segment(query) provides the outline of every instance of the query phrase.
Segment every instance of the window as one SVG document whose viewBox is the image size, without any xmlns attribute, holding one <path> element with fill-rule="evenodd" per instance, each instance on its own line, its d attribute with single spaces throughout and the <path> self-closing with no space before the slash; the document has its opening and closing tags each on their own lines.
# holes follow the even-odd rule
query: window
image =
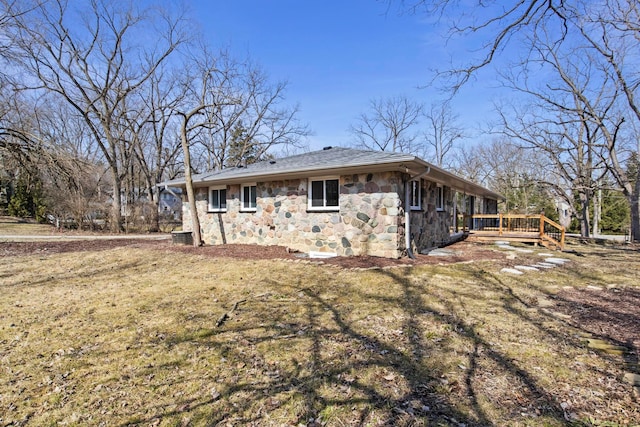
<svg viewBox="0 0 640 427">
<path fill-rule="evenodd" d="M 226 211 L 227 207 L 226 191 L 226 187 L 219 187 L 217 188 L 213 187 L 209 189 L 209 194 L 208 211 L 213 212 L 222 212 Z"/>
<path fill-rule="evenodd" d="M 310 192 L 308 200 L 308 208 L 311 210 L 339 210 L 339 178 L 332 178 L 328 179 L 309 179 L 310 184 L 309 186 Z"/>
<path fill-rule="evenodd" d="M 244 211 L 256 211 L 256 185 L 242 185 L 242 191 L 241 195 L 242 209 Z"/>
<path fill-rule="evenodd" d="M 410 189 L 410 210 L 421 210 L 421 181 L 410 181 L 411 188 Z"/>
<path fill-rule="evenodd" d="M 439 184 L 436 188 L 436 198 L 435 202 L 436 206 L 436 209 L 440 211 L 444 210 L 444 204 L 443 187 Z"/>
</svg>

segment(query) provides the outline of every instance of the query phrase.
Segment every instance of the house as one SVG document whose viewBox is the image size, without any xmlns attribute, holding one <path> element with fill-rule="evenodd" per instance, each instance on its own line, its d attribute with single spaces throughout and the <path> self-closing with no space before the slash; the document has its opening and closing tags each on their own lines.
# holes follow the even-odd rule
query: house
<svg viewBox="0 0 640 427">
<path fill-rule="evenodd" d="M 176 221 L 180 219 L 182 208 L 182 192 L 180 188 L 159 187 L 159 194 L 158 213 L 161 217 L 165 217 Z"/>
<path fill-rule="evenodd" d="M 367 151 L 336 147 L 327 147 L 322 150 L 257 163 L 242 167 L 226 169 L 192 176 L 203 241 L 212 245 L 228 243 L 282 245 L 301 252 L 328 255 L 369 255 L 395 258 L 447 244 L 457 230 L 456 221 L 461 205 L 467 213 L 496 213 L 500 195 L 428 163 L 416 156 L 398 153 Z M 188 202 L 183 201 L 183 229 L 191 232 L 191 213 Z M 185 188 L 184 178 L 160 184 Z"/>
</svg>

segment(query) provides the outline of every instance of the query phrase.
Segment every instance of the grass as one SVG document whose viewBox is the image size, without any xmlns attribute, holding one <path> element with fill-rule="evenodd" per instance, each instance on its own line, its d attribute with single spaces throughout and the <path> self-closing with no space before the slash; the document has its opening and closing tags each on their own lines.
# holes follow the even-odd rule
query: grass
<svg viewBox="0 0 640 427">
<path fill-rule="evenodd" d="M 581 254 L 561 254 L 572 261 L 562 268 L 515 277 L 499 273 L 491 262 L 355 271 L 308 263 L 214 259 L 140 247 L 125 247 L 109 250 L 0 258 L 0 425 L 159 425 L 164 426 L 279 425 L 493 425 L 497 426 L 630 425 L 640 424 L 640 410 L 630 385 L 623 383 L 623 358 L 587 349 L 580 331 L 537 305 L 540 298 L 548 298 L 567 285 L 579 287 L 613 284 L 619 287 L 637 287 L 638 253 L 610 248 L 580 247 Z M 227 321 L 215 327 L 223 313 L 230 313 Z"/>
<path fill-rule="evenodd" d="M 56 231 L 53 226 L 49 224 L 39 224 L 32 220 L 19 219 L 14 217 L 0 216 L 0 238 L 1 240 L 3 235 L 27 235 L 32 236 L 36 235 L 45 236 Z"/>
</svg>

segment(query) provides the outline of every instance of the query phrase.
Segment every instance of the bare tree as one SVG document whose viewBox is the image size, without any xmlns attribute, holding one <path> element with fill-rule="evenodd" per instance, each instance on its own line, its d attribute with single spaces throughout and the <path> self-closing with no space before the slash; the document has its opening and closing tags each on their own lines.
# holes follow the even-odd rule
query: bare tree
<svg viewBox="0 0 640 427">
<path fill-rule="evenodd" d="M 604 138 L 606 149 L 601 158 L 622 189 L 631 208 L 631 233 L 633 240 L 640 241 L 640 184 L 636 175 L 627 172 L 637 169 L 640 150 L 637 140 L 631 144 L 632 137 L 620 137 L 640 125 L 640 108 L 637 100 L 640 87 L 640 72 L 634 57 L 640 46 L 640 13 L 637 0 L 606 0 L 599 2 L 580 0 L 521 0 L 505 6 L 502 2 L 477 1 L 471 4 L 450 0 L 418 1 L 401 1 L 401 8 L 416 13 L 435 13 L 449 23 L 449 36 L 467 38 L 471 43 L 475 42 L 475 54 L 456 56 L 471 58 L 467 63 L 460 63 L 438 73 L 438 77 L 444 77 L 449 88 L 454 92 L 458 91 L 478 70 L 491 64 L 504 53 L 524 52 L 525 57 L 515 64 L 506 64 L 516 70 L 525 71 L 522 75 L 531 75 L 527 70 L 531 61 L 536 61 L 542 50 L 566 57 L 572 62 L 585 64 L 580 59 L 588 57 L 598 72 L 594 77 L 598 84 L 609 92 L 609 96 L 615 99 L 606 115 L 586 113 L 583 124 Z M 589 101 L 592 106 L 599 105 L 596 100 L 586 98 L 579 102 Z M 623 109 L 622 98 L 626 105 Z"/>
<path fill-rule="evenodd" d="M 501 110 L 502 132 L 511 139 L 521 141 L 522 147 L 530 151 L 530 156 L 544 156 L 552 166 L 548 178 L 540 180 L 546 187 L 557 187 L 556 194 L 564 197 L 567 204 L 572 204 L 572 193 L 577 194 L 580 206 L 577 215 L 581 225 L 581 235 L 587 238 L 590 234 L 590 211 L 597 185 L 607 171 L 603 161 L 602 134 L 600 127 L 593 119 L 595 114 L 602 118 L 609 111 L 615 99 L 610 96 L 606 85 L 601 86 L 594 81 L 589 57 L 583 58 L 583 62 L 570 61 L 565 57 L 560 57 L 550 46 L 539 44 L 540 54 L 537 60 L 547 70 L 553 70 L 555 77 L 542 84 L 531 83 L 526 79 L 516 79 L 509 75 L 504 76 L 514 90 L 526 95 L 532 101 L 521 108 L 512 105 L 511 114 L 507 114 L 505 109 Z"/>
<path fill-rule="evenodd" d="M 229 91 L 225 84 L 236 70 L 232 68 L 228 68 L 225 55 L 218 56 L 212 53 L 206 45 L 201 45 L 187 61 L 190 65 L 185 71 L 180 91 L 185 94 L 181 101 L 174 108 L 174 112 L 180 119 L 179 131 L 184 164 L 186 190 L 191 216 L 193 239 L 194 246 L 198 247 L 202 245 L 202 240 L 192 176 L 193 172 L 191 153 L 191 145 L 200 138 L 202 133 L 207 131 L 213 134 L 224 130 L 211 112 L 223 108 L 233 106 L 239 102 L 234 91 Z"/>
<path fill-rule="evenodd" d="M 249 61 L 237 61 L 224 51 L 217 55 L 217 71 L 211 75 L 211 86 L 218 88 L 211 93 L 212 107 L 205 109 L 209 126 L 203 128 L 196 142 L 202 150 L 200 155 L 205 158 L 207 169 L 216 170 L 226 167 L 234 167 L 242 163 L 261 160 L 269 151 L 277 147 L 295 146 L 310 133 L 307 127 L 297 121 L 298 107 L 282 106 L 287 86 L 286 82 L 271 83 L 266 73 L 259 67 Z"/>
<path fill-rule="evenodd" d="M 424 110 L 423 105 L 412 101 L 407 96 L 397 96 L 384 99 L 375 99 L 370 101 L 370 111 L 359 116 L 355 124 L 351 125 L 349 130 L 353 136 L 356 145 L 371 150 L 409 152 L 415 152 L 420 151 L 421 147 L 414 146 L 414 142 L 418 135 L 416 128 L 420 121 Z"/>
<path fill-rule="evenodd" d="M 433 161 L 438 167 L 449 167 L 452 165 L 447 160 L 452 152 L 452 150 L 457 142 L 466 137 L 463 129 L 458 122 L 458 115 L 453 112 L 449 101 L 444 102 L 433 103 L 425 115 L 427 124 L 424 136 L 426 144 L 425 151 L 425 159 Z"/>
<path fill-rule="evenodd" d="M 507 211 L 528 214 L 537 214 L 544 210 L 546 214 L 552 216 L 557 207 L 554 198 L 555 191 L 562 190 L 562 186 L 552 182 L 554 176 L 552 168 L 544 154 L 533 154 L 536 150 L 530 147 L 524 149 L 519 141 L 502 136 L 487 142 L 468 147 L 456 153 L 456 172 L 460 175 L 486 186 L 504 196 Z M 564 194 L 557 196 L 563 200 L 571 200 L 571 194 Z"/>
<path fill-rule="evenodd" d="M 77 114 L 52 96 L 30 97 L 25 93 L 7 92 L 1 104 L 6 108 L 0 118 L 0 152 L 5 170 L 9 172 L 12 183 L 36 183 L 42 193 L 40 209 L 46 208 L 46 213 L 54 216 L 58 225 L 62 224 L 58 219 L 73 218 L 75 224 L 81 227 L 86 222 L 92 227 L 94 223 L 94 214 L 103 210 L 101 200 L 106 193 L 101 190 L 105 169 L 95 154 L 95 148 L 84 124 Z"/>
<path fill-rule="evenodd" d="M 191 213 L 194 242 L 194 246 L 200 246 L 202 242 L 192 177 L 193 165 L 191 152 L 193 145 L 203 149 L 209 168 L 215 170 L 238 165 L 230 161 L 240 161 L 250 154 L 256 159 L 262 158 L 270 148 L 293 145 L 309 133 L 306 127 L 297 122 L 297 108 L 280 107 L 286 87 L 284 83 L 270 84 L 265 74 L 256 66 L 235 61 L 225 52 L 215 54 L 206 46 L 201 47 L 188 62 L 191 66 L 186 70 L 182 90 L 185 96 L 174 109 L 174 113 L 180 117 L 180 137 L 184 161 L 186 189 Z"/>
<path fill-rule="evenodd" d="M 633 172 L 640 169 L 640 105 L 638 98 L 640 87 L 640 71 L 635 60 L 626 58 L 633 58 L 640 48 L 640 7 L 636 0 L 607 0 L 602 5 L 594 6 L 593 13 L 583 17 L 578 27 L 580 34 L 594 53 L 595 59 L 600 65 L 603 81 L 608 82 L 624 101 L 627 107 L 603 116 L 591 110 L 592 117 L 601 130 L 606 144 L 607 156 L 604 160 L 609 171 L 620 187 L 630 206 L 631 222 L 631 236 L 633 240 L 640 241 L 640 174 Z M 629 131 L 625 142 L 623 125 L 624 121 Z"/>
<path fill-rule="evenodd" d="M 159 231 L 159 190 L 156 185 L 166 179 L 173 179 L 177 174 L 177 165 L 181 147 L 178 128 L 178 121 L 174 111 L 184 95 L 179 89 L 179 79 L 175 71 L 166 67 L 159 67 L 156 71 L 145 83 L 129 105 L 128 112 L 124 117 L 129 131 L 126 139 L 132 142 L 132 151 L 136 161 L 130 165 L 129 184 L 131 201 L 144 218 L 150 231 Z M 138 176 L 139 180 L 134 179 Z"/>
<path fill-rule="evenodd" d="M 115 3 L 104 0 L 93 0 L 78 13 L 63 0 L 51 0 L 38 5 L 31 13 L 10 18 L 12 50 L 22 67 L 39 84 L 26 86 L 36 90 L 49 91 L 57 95 L 71 106 L 84 120 L 109 167 L 113 185 L 112 228 L 119 232 L 122 226 L 121 199 L 122 181 L 133 157 L 132 144 L 124 139 L 127 133 L 122 117 L 127 114 L 127 101 L 154 74 L 156 70 L 184 40 L 181 15 L 171 16 L 158 8 L 143 10 L 128 2 Z"/>
<path fill-rule="evenodd" d="M 494 62 L 508 47 L 521 41 L 523 36 L 536 36 L 539 25 L 555 24 L 556 41 L 561 42 L 569 32 L 567 22 L 569 16 L 575 15 L 576 3 L 582 0 L 519 0 L 507 5 L 497 1 L 478 1 L 471 3 L 454 0 L 399 0 L 400 10 L 405 12 L 438 16 L 448 24 L 448 37 L 468 37 L 473 48 L 473 52 L 465 52 L 465 56 L 456 53 L 457 57 L 463 57 L 467 62 L 454 64 L 451 68 L 437 71 L 438 77 L 445 78 L 450 89 L 455 93 L 473 77 L 477 71 Z M 394 0 L 388 0 L 389 4 Z"/>
</svg>

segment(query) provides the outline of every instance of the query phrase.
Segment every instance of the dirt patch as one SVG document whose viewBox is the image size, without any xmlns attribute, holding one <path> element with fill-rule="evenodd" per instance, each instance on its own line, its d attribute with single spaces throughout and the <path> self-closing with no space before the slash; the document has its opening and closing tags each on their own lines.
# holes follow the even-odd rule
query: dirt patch
<svg viewBox="0 0 640 427">
<path fill-rule="evenodd" d="M 588 289 L 566 289 L 557 294 L 557 310 L 570 316 L 568 320 L 572 325 L 598 337 L 629 348 L 635 353 L 637 359 L 640 355 L 640 313 L 638 309 L 640 305 L 640 288 L 615 288 L 598 290 Z"/>
<path fill-rule="evenodd" d="M 60 253 L 107 250 L 119 247 L 155 244 L 164 242 L 154 241 L 145 242 L 135 239 L 118 239 L 86 240 L 59 241 L 44 241 L 22 242 L 0 242 L 0 254 L 3 256 L 18 256 L 34 254 Z"/>
<path fill-rule="evenodd" d="M 127 246 L 149 246 L 166 244 L 166 242 L 160 241 L 145 241 L 138 239 L 116 239 L 86 240 L 51 241 L 23 242 L 0 242 L 0 254 L 3 256 L 17 256 L 37 254 L 55 254 L 71 252 L 98 251 L 102 251 Z"/>
</svg>

